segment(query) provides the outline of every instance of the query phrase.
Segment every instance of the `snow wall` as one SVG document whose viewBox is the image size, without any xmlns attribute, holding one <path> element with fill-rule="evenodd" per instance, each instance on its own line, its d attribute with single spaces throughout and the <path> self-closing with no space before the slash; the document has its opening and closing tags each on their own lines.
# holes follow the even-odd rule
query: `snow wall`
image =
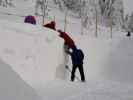
<svg viewBox="0 0 133 100">
<path fill-rule="evenodd" d="M 64 80 L 66 71 L 64 66 L 65 64 L 63 49 L 63 40 L 59 37 L 57 32 L 47 29 L 43 27 L 30 25 L 31 24 L 13 23 L 9 23 L 5 21 L 0 21 L 0 57 L 6 62 L 11 65 L 14 70 L 27 82 L 32 86 L 40 86 L 45 84 L 45 82 L 59 78 Z M 92 79 L 109 79 L 118 81 L 129 82 L 133 82 L 133 77 L 132 79 L 133 72 L 132 68 L 133 62 L 133 47 L 132 42 L 133 44 L 133 39 L 131 38 L 126 38 L 124 35 L 120 37 L 113 37 L 113 39 L 99 38 L 90 38 L 86 35 L 82 36 L 74 35 L 73 38 L 78 46 L 78 47 L 82 48 L 85 54 L 84 66 L 86 78 L 87 80 Z M 71 68 L 71 63 L 69 63 L 69 67 Z M 70 74 L 68 76 L 70 79 Z"/>
<path fill-rule="evenodd" d="M 21 79 L 17 73 L 12 70 L 11 66 L 10 66 L 4 62 L 0 59 L 0 100 L 41 100 L 41 99 L 31 87 Z"/>
<path fill-rule="evenodd" d="M 0 21 L 0 56 L 6 63 L 10 64 L 15 71 L 27 82 L 32 86 L 34 87 L 36 86 L 40 86 L 45 84 L 45 82 L 56 79 L 65 79 L 65 74 L 64 59 L 63 46 L 64 40 L 59 37 L 57 32 L 54 31 L 40 26 L 23 23 L 15 23 L 4 21 Z"/>
</svg>

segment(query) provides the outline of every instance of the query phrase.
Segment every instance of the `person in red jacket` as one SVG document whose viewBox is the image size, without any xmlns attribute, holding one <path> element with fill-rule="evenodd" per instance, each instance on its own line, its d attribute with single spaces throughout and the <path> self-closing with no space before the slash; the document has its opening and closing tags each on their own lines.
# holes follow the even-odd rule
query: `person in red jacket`
<svg viewBox="0 0 133 100">
<path fill-rule="evenodd" d="M 72 38 L 66 33 L 61 30 L 58 30 L 59 34 L 60 32 L 59 36 L 64 39 L 64 43 L 65 47 L 69 49 L 70 48 L 76 47 L 75 46 L 75 44 Z"/>
<path fill-rule="evenodd" d="M 55 30 L 57 29 L 55 27 L 56 25 L 55 21 L 51 21 L 51 22 L 44 25 L 42 26 Z"/>
</svg>

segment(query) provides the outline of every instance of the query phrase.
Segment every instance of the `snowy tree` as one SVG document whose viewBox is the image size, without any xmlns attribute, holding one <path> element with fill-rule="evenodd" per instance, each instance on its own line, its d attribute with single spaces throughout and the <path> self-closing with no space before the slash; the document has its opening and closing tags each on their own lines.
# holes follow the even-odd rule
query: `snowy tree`
<svg viewBox="0 0 133 100">
<path fill-rule="evenodd" d="M 65 10 L 64 4 L 63 4 L 62 0 L 53 0 L 55 4 L 59 6 L 60 10 L 63 11 Z"/>
<path fill-rule="evenodd" d="M 131 30 L 132 33 L 133 31 L 133 12 L 130 17 L 129 26 L 130 31 Z"/>
<path fill-rule="evenodd" d="M 99 4 L 101 12 L 102 18 L 102 23 L 108 26 L 109 24 L 110 26 L 110 19 L 112 19 L 112 24 L 115 25 L 122 26 L 123 24 L 123 19 L 124 13 L 123 9 L 124 11 L 123 6 L 123 1 L 121 0 L 99 0 Z"/>
<path fill-rule="evenodd" d="M 62 11 L 63 11 L 67 10 L 72 12 L 76 15 L 77 14 L 80 18 L 82 13 L 81 11 L 82 9 L 85 5 L 86 1 L 84 0 L 54 0 L 55 4 L 57 4 Z"/>
<path fill-rule="evenodd" d="M 14 5 L 13 4 L 13 0 L 0 0 L 0 5 L 4 7 L 9 7 L 7 6 L 13 7 Z"/>
<path fill-rule="evenodd" d="M 121 0 L 54 0 L 55 4 L 56 4 L 60 7 L 58 8 L 65 10 L 63 9 L 73 12 L 76 18 L 77 16 L 82 19 L 81 20 L 83 27 L 88 28 L 93 24 L 95 24 L 96 23 L 96 19 L 97 19 L 97 24 L 100 24 L 110 27 L 111 25 L 121 27 L 123 25 L 124 17 L 123 19 L 124 14 L 122 13 L 124 13 L 123 8 L 123 1 Z"/>
<path fill-rule="evenodd" d="M 81 18 L 83 27 L 88 28 L 90 27 L 90 25 L 97 23 L 95 22 L 96 18 L 100 18 L 100 12 L 98 2 L 97 2 L 94 0 L 88 0 L 90 1 L 86 1 L 86 5 L 84 6 L 82 10 L 82 14 Z M 100 19 L 99 19 L 96 21 L 100 21 Z"/>
<path fill-rule="evenodd" d="M 36 0 L 35 7 L 35 14 L 38 15 L 44 15 L 44 16 L 48 15 L 48 9 L 47 0 Z"/>
<path fill-rule="evenodd" d="M 101 24 L 107 26 L 111 27 L 109 26 L 114 25 L 120 27 L 123 25 L 124 18 L 122 17 L 124 16 L 123 12 L 124 14 L 123 9 L 123 4 L 122 0 L 88 0 L 85 7 L 84 6 L 84 10 L 82 12 L 82 17 L 81 17 L 83 21 L 82 20 L 83 24 L 83 25 L 85 28 L 89 28 L 89 26 L 96 23 L 95 21 L 97 18 L 97 24 Z"/>
<path fill-rule="evenodd" d="M 124 25 L 125 30 L 128 31 L 133 32 L 133 12 L 130 16 L 128 15 L 126 16 L 124 22 L 125 22 Z"/>
</svg>

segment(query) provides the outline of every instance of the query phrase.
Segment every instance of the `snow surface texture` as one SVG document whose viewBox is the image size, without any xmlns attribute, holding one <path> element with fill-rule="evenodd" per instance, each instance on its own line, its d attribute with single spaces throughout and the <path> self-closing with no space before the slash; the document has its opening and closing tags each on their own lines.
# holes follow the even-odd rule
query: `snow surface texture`
<svg viewBox="0 0 133 100">
<path fill-rule="evenodd" d="M 110 81 L 104 80 L 90 80 L 85 83 L 81 83 L 77 82 L 74 83 L 62 81 L 56 80 L 58 81 L 54 81 L 47 84 L 45 88 L 43 88 L 39 89 L 39 93 L 44 99 L 45 100 L 132 100 L 133 98 L 133 85 L 131 84 L 124 84 L 117 82 Z"/>
<path fill-rule="evenodd" d="M 17 73 L 12 70 L 11 66 L 10 66 L 4 62 L 0 59 L 0 100 L 41 100 L 41 99 L 36 93 L 28 84 L 23 81 Z"/>
<path fill-rule="evenodd" d="M 15 23 L 4 21 L 0 21 L 0 54 L 2 59 L 12 66 L 15 71 L 19 73 L 22 78 L 32 86 L 40 86 L 44 84 L 46 80 L 47 81 L 50 80 L 54 80 L 55 78 L 64 79 L 65 79 L 65 72 L 63 50 L 63 39 L 61 39 L 58 35 L 58 33 L 48 29 L 40 26 L 36 26 L 24 23 Z"/>
</svg>

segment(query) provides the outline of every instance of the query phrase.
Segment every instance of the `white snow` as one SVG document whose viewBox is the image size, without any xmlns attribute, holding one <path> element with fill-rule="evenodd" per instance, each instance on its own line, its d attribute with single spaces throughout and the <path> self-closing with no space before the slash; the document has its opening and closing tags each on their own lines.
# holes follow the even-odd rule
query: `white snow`
<svg viewBox="0 0 133 100">
<path fill-rule="evenodd" d="M 94 38 L 95 32 L 95 25 L 90 26 L 88 31 L 84 30 L 86 34 L 82 35 L 78 35 L 81 33 L 80 20 L 68 16 L 67 31 L 73 38 L 77 46 L 82 49 L 85 54 L 84 67 L 85 74 L 86 78 L 86 83 L 82 83 L 77 81 L 73 83 L 69 81 L 70 79 L 70 73 L 66 72 L 64 66 L 65 62 L 63 48 L 63 40 L 58 36 L 58 32 L 45 28 L 39 25 L 32 25 L 23 23 L 25 17 L 15 16 L 18 15 L 24 15 L 33 14 L 34 3 L 31 2 L 35 0 L 15 0 L 16 4 L 16 8 L 6 8 L 0 7 L 0 51 L 0 58 L 10 66 L 8 67 L 0 67 L 0 81 L 2 85 L 0 83 L 0 100 L 8 100 L 10 95 L 18 99 L 11 98 L 10 100 L 40 100 L 36 93 L 45 100 L 108 100 L 133 100 L 133 77 L 133 67 L 132 69 L 133 61 L 133 47 L 132 45 L 133 39 L 125 37 L 125 33 L 120 30 L 119 31 L 113 28 L 113 39 L 110 38 L 110 29 L 98 25 L 98 38 Z M 59 11 L 58 9 L 52 8 L 54 10 L 50 12 L 53 20 L 54 14 L 57 24 L 57 29 L 64 29 L 64 14 Z M 124 0 L 125 8 L 125 12 L 131 12 L 132 9 L 131 0 Z M 41 23 L 41 17 L 36 16 L 38 23 Z M 71 69 L 71 59 L 69 59 L 69 66 Z M 77 70 L 76 75 L 80 78 L 79 73 Z M 7 13 L 14 13 L 15 15 L 8 15 Z M 68 80 L 63 80 L 66 78 L 65 74 L 67 74 Z M 21 98 L 21 94 L 26 93 Z M 19 81 L 21 86 L 17 85 Z M 26 95 L 30 95 L 28 99 Z M 35 93 L 34 91 L 32 88 L 35 88 Z M 13 79 L 11 80 L 5 80 L 7 79 Z M 7 92 L 7 89 L 11 91 Z M 2 12 L 7 12 L 5 13 L 1 13 Z M 20 91 L 22 88 L 22 92 Z M 1 65 L 1 59 L 0 62 Z"/>
<path fill-rule="evenodd" d="M 5 61 L 12 66 L 15 71 L 19 73 L 22 78 L 31 85 L 35 87 L 36 85 L 38 86 L 44 84 L 46 80 L 53 80 L 56 78 L 64 79 L 64 67 L 63 47 L 63 39 L 61 39 L 58 35 L 58 33 L 48 29 L 40 26 L 36 26 L 24 23 L 15 23 L 7 21 L 0 21 L 0 57 Z M 62 72 L 60 71 L 61 69 L 62 71 Z M 60 74 L 60 75 L 57 74 L 61 73 Z"/>
<path fill-rule="evenodd" d="M 34 89 L 21 79 L 19 75 L 14 71 L 12 70 L 11 66 L 10 66 L 4 62 L 0 59 L 0 100 L 42 100 L 37 94 Z"/>
<path fill-rule="evenodd" d="M 93 100 L 132 100 L 133 98 L 133 88 L 132 84 L 124 84 L 117 82 L 110 81 L 104 80 L 88 80 L 87 83 L 82 83 L 76 82 L 74 83 L 62 81 L 57 80 L 47 84 L 45 88 L 41 88 L 39 92 L 39 94 L 43 96 L 44 100 L 90 100 L 88 99 Z"/>
</svg>

